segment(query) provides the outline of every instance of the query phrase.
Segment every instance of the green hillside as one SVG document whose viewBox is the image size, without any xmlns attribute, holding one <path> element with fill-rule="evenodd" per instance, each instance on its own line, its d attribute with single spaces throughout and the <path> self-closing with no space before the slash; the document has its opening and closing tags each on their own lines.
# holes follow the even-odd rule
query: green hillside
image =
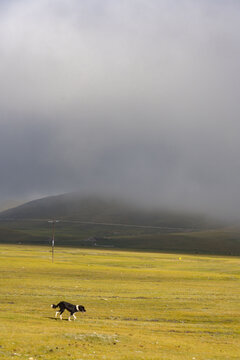
<svg viewBox="0 0 240 360">
<path fill-rule="evenodd" d="M 159 210 L 147 210 L 126 202 L 113 199 L 106 199 L 98 197 L 82 197 L 76 193 L 39 199 L 0 213 L 0 243 L 6 243 L 50 245 L 52 234 L 52 224 L 48 223 L 48 219 L 57 219 L 61 222 L 57 223 L 55 233 L 56 245 L 63 246 L 113 248 L 180 252 L 240 255 L 240 232 L 238 228 L 226 228 L 223 224 L 215 222 L 203 216 Z"/>
<path fill-rule="evenodd" d="M 52 196 L 32 201 L 17 207 L 1 212 L 0 213 L 0 220 L 14 220 L 47 219 L 76 220 L 88 222 L 108 223 L 132 225 L 169 227 L 174 228 L 207 228 L 216 226 L 216 222 L 211 221 L 205 216 L 197 214 L 191 214 L 183 212 L 178 212 L 163 210 L 151 210 L 122 200 L 95 196 L 84 196 L 74 194 L 65 194 L 56 196 Z"/>
</svg>

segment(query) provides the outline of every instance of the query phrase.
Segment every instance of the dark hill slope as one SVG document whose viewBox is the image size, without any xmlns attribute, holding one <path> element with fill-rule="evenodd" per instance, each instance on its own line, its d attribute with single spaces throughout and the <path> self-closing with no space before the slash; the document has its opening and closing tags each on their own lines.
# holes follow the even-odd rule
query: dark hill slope
<svg viewBox="0 0 240 360">
<path fill-rule="evenodd" d="M 123 249 L 139 249 L 145 251 L 160 251 L 240 255 L 240 228 L 224 228 L 222 224 L 214 222 L 203 216 L 159 210 L 148 210 L 125 201 L 94 196 L 87 196 L 83 197 L 78 194 L 63 194 L 65 195 L 54 196 L 32 201 L 25 204 L 0 213 L 0 243 L 51 245 L 52 225 L 46 220 L 53 219 L 62 220 L 56 225 L 55 238 L 57 246 L 98 247 L 111 247 Z"/>
<path fill-rule="evenodd" d="M 78 220 L 84 222 L 113 223 L 118 224 L 133 224 L 143 226 L 153 226 L 177 228 L 204 228 L 215 227 L 216 224 L 203 216 L 159 210 L 152 211 L 141 208 L 123 201 L 112 199 L 93 196 L 82 197 L 78 194 L 63 194 L 65 195 L 52 196 L 32 201 L 17 207 L 4 211 L 0 213 L 0 220 L 11 220 L 52 219 L 52 218 L 64 220 Z"/>
</svg>

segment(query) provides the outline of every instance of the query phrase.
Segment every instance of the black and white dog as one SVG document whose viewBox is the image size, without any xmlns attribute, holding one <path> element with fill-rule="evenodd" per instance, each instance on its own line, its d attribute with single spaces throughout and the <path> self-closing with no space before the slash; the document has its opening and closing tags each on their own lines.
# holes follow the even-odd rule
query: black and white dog
<svg viewBox="0 0 240 360">
<path fill-rule="evenodd" d="M 74 314 L 77 312 L 86 312 L 84 306 L 80 305 L 74 305 L 70 303 L 63 301 L 62 301 L 57 304 L 58 305 L 52 304 L 51 307 L 55 309 L 55 308 L 59 307 L 60 310 L 58 312 L 57 310 L 55 316 L 56 318 L 59 312 L 60 314 L 60 318 L 62 321 L 62 313 L 66 310 L 70 312 L 70 316 L 69 316 L 68 320 L 71 321 L 71 317 L 72 315 L 75 321 L 76 317 Z"/>
</svg>

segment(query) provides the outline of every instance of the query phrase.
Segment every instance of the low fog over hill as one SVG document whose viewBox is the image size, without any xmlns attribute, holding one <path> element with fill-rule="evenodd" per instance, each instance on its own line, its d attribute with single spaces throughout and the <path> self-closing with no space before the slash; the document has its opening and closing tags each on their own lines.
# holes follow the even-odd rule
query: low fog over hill
<svg viewBox="0 0 240 360">
<path fill-rule="evenodd" d="M 52 196 L 32 201 L 14 208 L 1 212 L 0 217 L 1 220 L 18 220 L 49 219 L 76 220 L 86 222 L 108 223 L 134 225 L 179 228 L 206 228 L 215 226 L 220 224 L 202 215 L 176 212 L 160 209 L 151 209 L 122 200 L 107 197 L 93 196 L 82 196 L 76 193 L 72 193 L 55 196 Z"/>
<path fill-rule="evenodd" d="M 240 212 L 240 155 L 240 108 L 239 103 L 240 81 L 240 1 L 178 0 L 123 1 L 43 0 L 0 1 L 0 39 L 1 59 L 0 106 L 1 110 L 0 127 L 0 163 L 1 173 L 0 196 L 0 209 L 4 209 L 6 204 L 21 203 L 48 195 L 77 191 L 121 196 L 155 205 L 162 204 L 174 209 L 198 212 L 235 220 Z M 63 209 L 57 216 L 64 215 Z"/>
<path fill-rule="evenodd" d="M 236 227 L 227 227 L 223 222 L 215 221 L 203 215 L 186 213 L 160 209 L 161 210 L 152 209 L 122 200 L 114 198 L 95 196 L 84 196 L 76 193 L 72 193 L 38 199 L 0 213 L 0 243 L 51 245 L 52 225 L 47 220 L 54 219 L 61 220 L 56 226 L 56 246 L 99 247 L 106 247 L 124 249 L 131 249 L 178 252 L 204 253 L 236 255 L 240 254 L 240 230 Z"/>
</svg>

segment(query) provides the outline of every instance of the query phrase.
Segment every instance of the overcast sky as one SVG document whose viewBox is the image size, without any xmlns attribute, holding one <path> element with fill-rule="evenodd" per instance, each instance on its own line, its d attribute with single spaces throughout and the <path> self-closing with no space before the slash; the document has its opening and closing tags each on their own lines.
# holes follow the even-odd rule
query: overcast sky
<svg viewBox="0 0 240 360">
<path fill-rule="evenodd" d="M 75 191 L 86 193 L 99 192 L 136 199 L 158 206 L 167 206 L 228 216 L 238 216 L 240 210 L 240 2 L 236 0 L 140 0 L 0 0 L 0 127 L 0 209 L 10 204 L 53 194 Z"/>
</svg>

